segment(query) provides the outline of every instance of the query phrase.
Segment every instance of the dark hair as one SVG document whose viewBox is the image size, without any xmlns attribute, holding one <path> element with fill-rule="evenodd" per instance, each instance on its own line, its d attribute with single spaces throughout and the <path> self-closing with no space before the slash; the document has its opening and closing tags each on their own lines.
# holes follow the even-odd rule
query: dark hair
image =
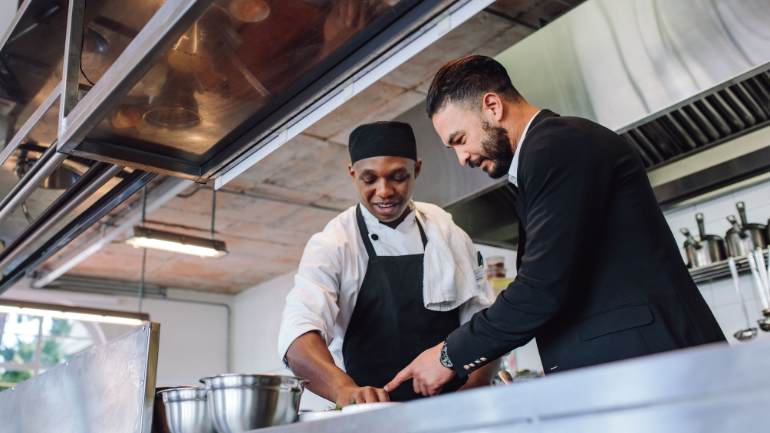
<svg viewBox="0 0 770 433">
<path fill-rule="evenodd" d="M 503 65 L 490 57 L 478 55 L 471 55 L 451 61 L 442 66 L 433 79 L 426 100 L 426 110 L 430 118 L 448 102 L 469 102 L 473 99 L 479 99 L 484 93 L 491 92 L 496 93 L 511 100 L 517 100 L 522 97 L 514 87 Z"/>
</svg>

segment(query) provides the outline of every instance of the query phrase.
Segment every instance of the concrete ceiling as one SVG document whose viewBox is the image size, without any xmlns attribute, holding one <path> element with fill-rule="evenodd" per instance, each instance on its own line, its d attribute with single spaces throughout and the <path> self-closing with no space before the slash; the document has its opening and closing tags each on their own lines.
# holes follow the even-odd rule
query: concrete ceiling
<svg viewBox="0 0 770 433">
<path fill-rule="evenodd" d="M 500 0 L 453 31 L 330 114 L 234 180 L 217 193 L 216 222 L 216 237 L 226 242 L 230 254 L 218 259 L 203 259 L 148 249 L 145 276 L 148 284 L 223 293 L 236 293 L 272 278 L 295 270 L 307 240 L 338 213 L 356 202 L 356 194 L 347 174 L 347 136 L 356 125 L 368 121 L 392 119 L 423 101 L 433 73 L 446 61 L 471 53 L 477 53 L 494 56 L 582 1 L 544 0 Z M 148 226 L 207 237 L 211 221 L 212 189 L 194 186 L 146 217 Z M 140 274 L 142 252 L 116 240 L 71 270 L 68 274 L 130 281 L 136 281 Z M 55 257 L 45 267 L 57 266 Z"/>
</svg>

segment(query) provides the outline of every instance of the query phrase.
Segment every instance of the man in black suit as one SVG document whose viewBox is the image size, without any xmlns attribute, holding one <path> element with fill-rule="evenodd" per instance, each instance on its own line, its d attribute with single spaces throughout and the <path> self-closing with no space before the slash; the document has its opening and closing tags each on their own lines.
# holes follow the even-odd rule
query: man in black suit
<svg viewBox="0 0 770 433">
<path fill-rule="evenodd" d="M 386 386 L 386 390 L 412 377 L 418 393 L 433 395 L 455 375 L 463 376 L 536 337 L 546 374 L 702 344 L 725 341 L 724 335 L 685 267 L 672 234 L 658 206 L 641 161 L 631 146 L 614 132 L 586 119 L 562 116 L 529 104 L 514 88 L 502 64 L 483 56 L 470 56 L 450 62 L 439 70 L 431 85 L 427 99 L 427 111 L 441 140 L 456 153 L 461 164 L 481 168 L 495 179 L 507 175 L 518 190 L 517 211 L 519 222 L 518 276 L 488 309 L 480 311 L 467 323 L 450 334 L 445 341 L 422 353 Z"/>
</svg>

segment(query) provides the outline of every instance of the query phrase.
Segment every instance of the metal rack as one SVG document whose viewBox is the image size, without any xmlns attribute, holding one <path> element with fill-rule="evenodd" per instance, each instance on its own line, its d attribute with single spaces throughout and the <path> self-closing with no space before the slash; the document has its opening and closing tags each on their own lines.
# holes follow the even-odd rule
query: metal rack
<svg viewBox="0 0 770 433">
<path fill-rule="evenodd" d="M 690 270 L 692 278 L 696 284 L 717 280 L 730 277 L 730 271 L 727 260 Z M 745 256 L 744 257 L 736 258 L 736 263 L 739 273 L 746 273 L 750 272 L 748 262 Z M 764 254 L 766 261 L 770 257 L 766 251 Z"/>
</svg>

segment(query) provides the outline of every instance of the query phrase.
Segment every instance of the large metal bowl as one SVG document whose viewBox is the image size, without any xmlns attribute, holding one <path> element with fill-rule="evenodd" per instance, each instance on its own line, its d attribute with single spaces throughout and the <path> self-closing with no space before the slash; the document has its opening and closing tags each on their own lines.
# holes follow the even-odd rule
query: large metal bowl
<svg viewBox="0 0 770 433">
<path fill-rule="evenodd" d="M 297 421 L 301 395 L 304 389 L 304 380 L 290 376 L 255 374 L 226 374 L 200 379 L 206 385 L 210 417 L 218 433 L 237 433 L 263 427 L 287 424 Z"/>
<path fill-rule="evenodd" d="M 166 389 L 157 393 L 162 397 L 163 404 L 162 431 L 165 433 L 214 433 L 214 429 L 209 416 L 207 401 L 207 394 L 206 389 L 198 387 L 181 387 Z"/>
</svg>

